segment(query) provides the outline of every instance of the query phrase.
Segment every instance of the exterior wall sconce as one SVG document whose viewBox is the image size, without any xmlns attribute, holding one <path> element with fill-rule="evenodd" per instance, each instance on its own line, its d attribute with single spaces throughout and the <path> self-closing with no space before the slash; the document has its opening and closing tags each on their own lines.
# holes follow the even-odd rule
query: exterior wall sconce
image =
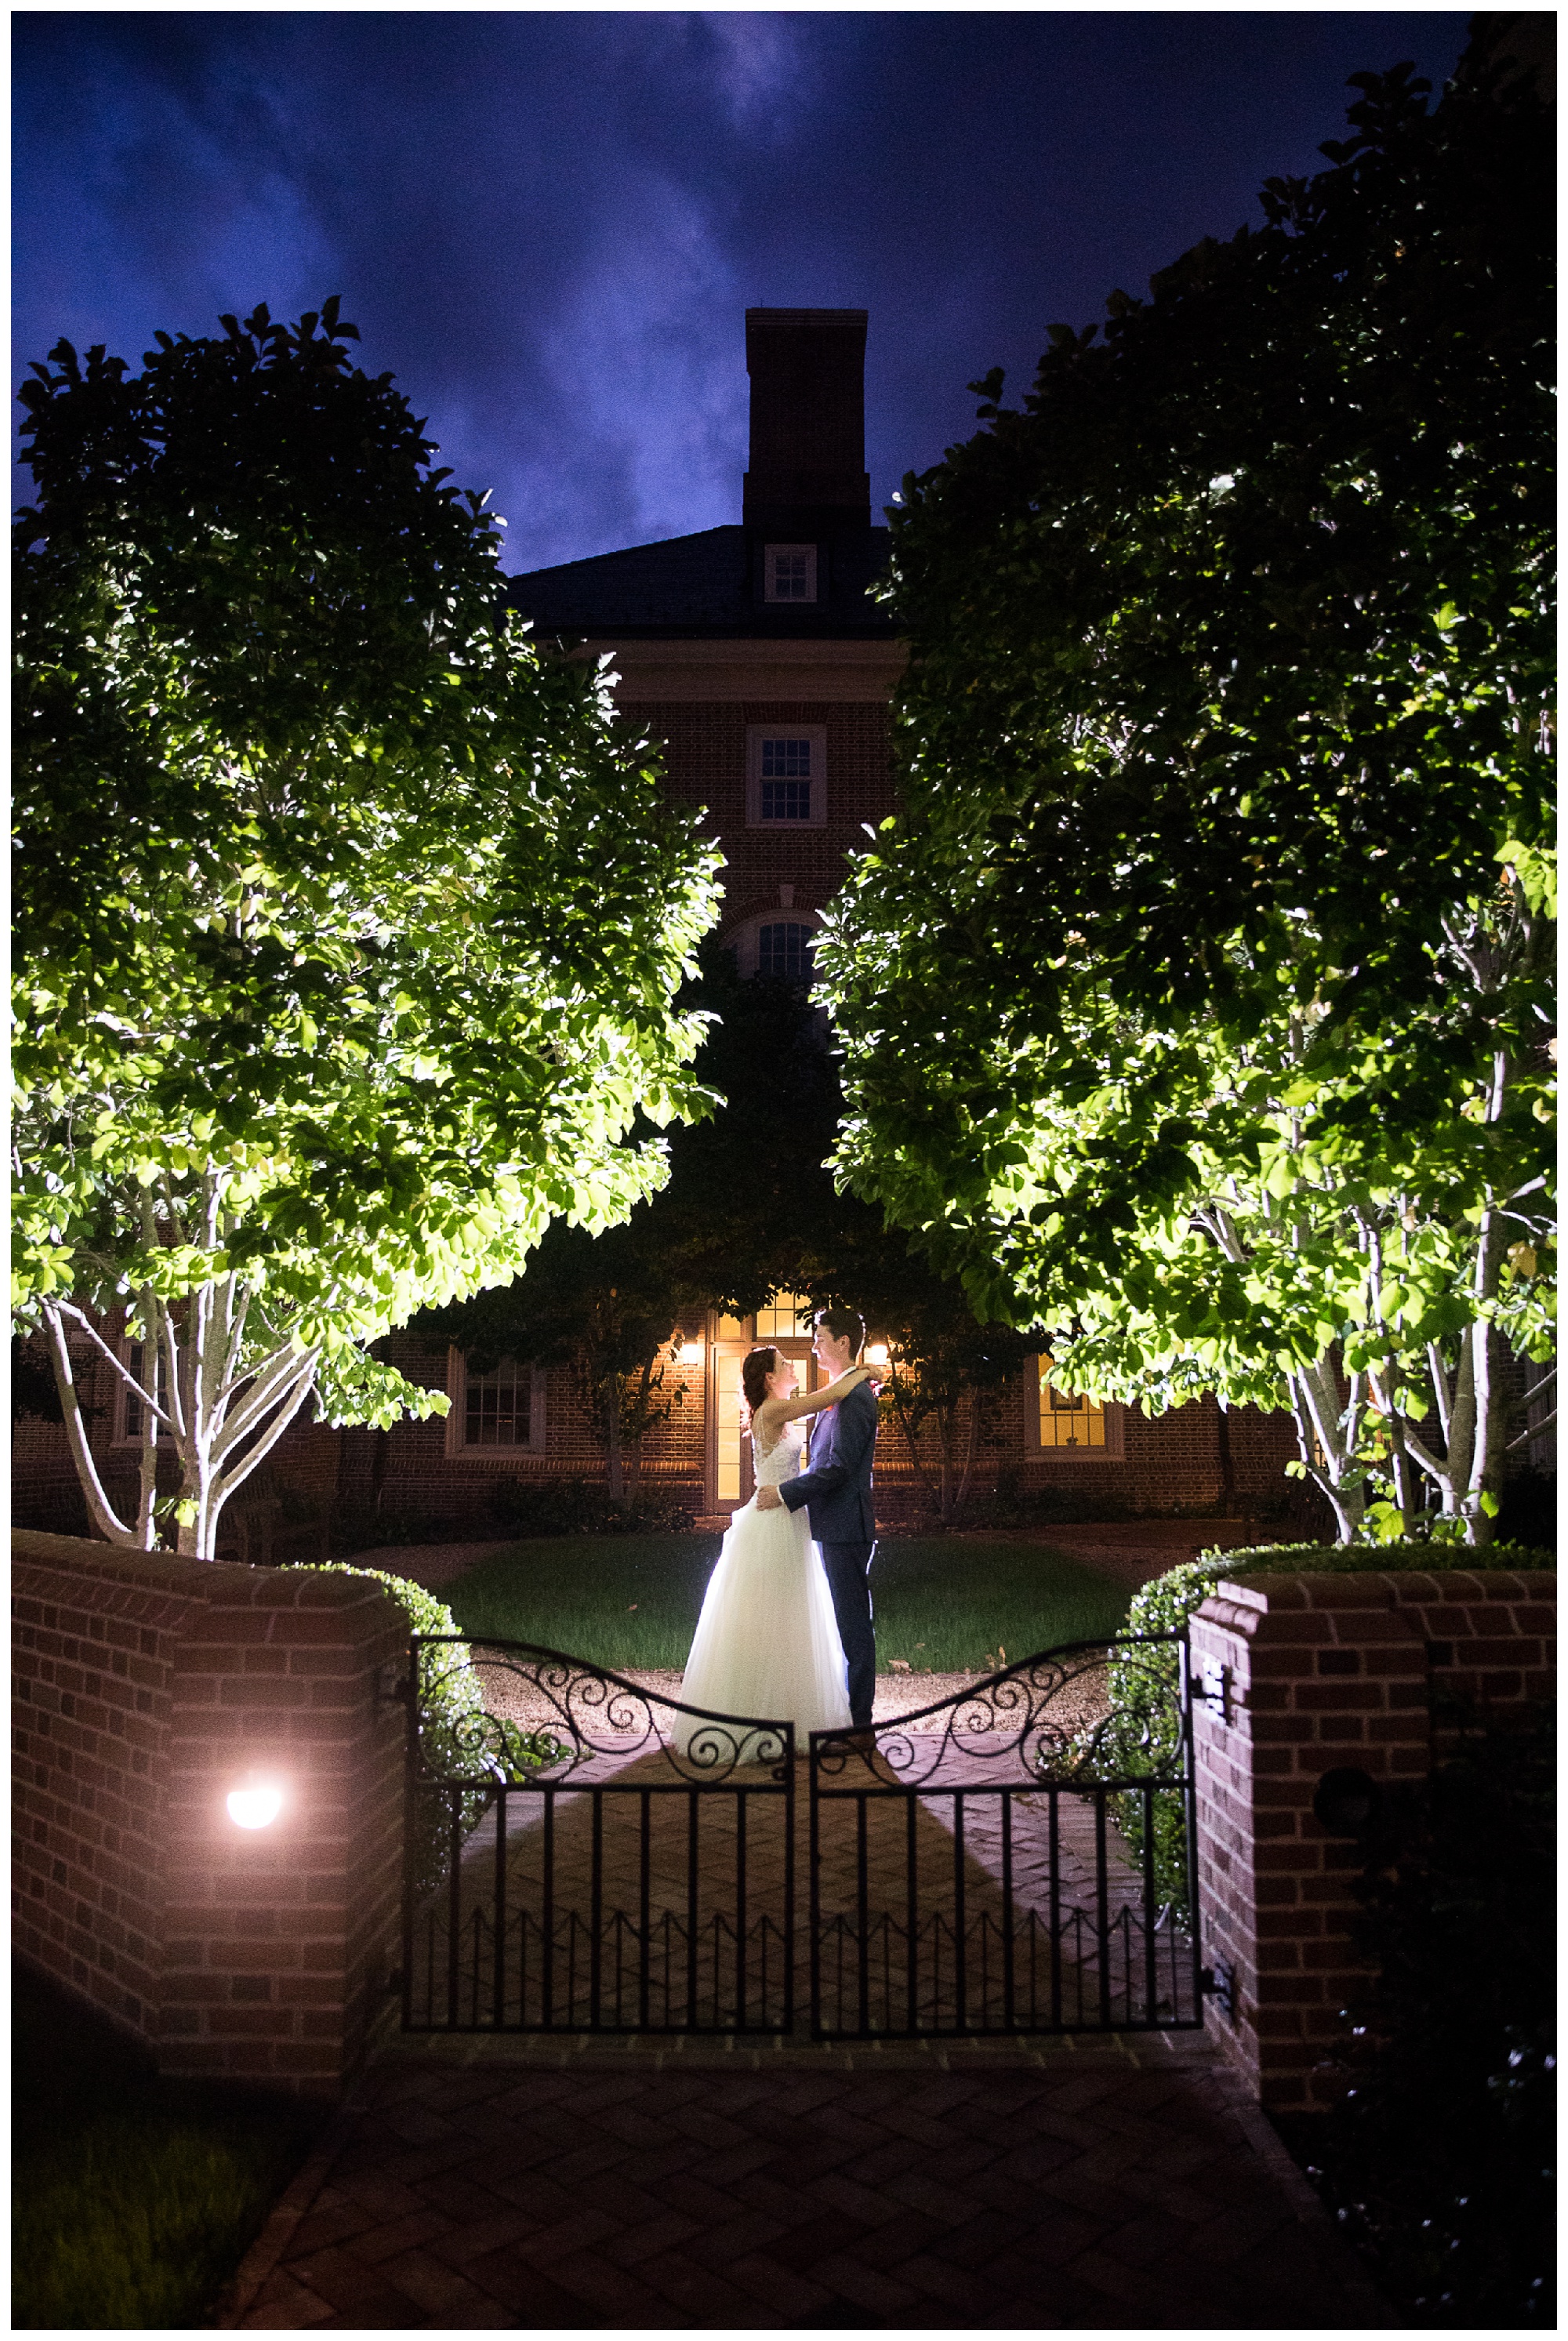
<svg viewBox="0 0 1568 2341">
<path fill-rule="evenodd" d="M 886 1342 L 875 1342 L 867 1344 L 864 1352 L 864 1361 L 869 1365 L 886 1365 L 889 1361 L 889 1350 Z"/>
<path fill-rule="evenodd" d="M 684 1366 L 699 1365 L 703 1360 L 703 1345 L 696 1341 L 682 1341 L 679 1347 L 679 1362 Z"/>
<path fill-rule="evenodd" d="M 285 1801 L 282 1789 L 275 1783 L 253 1772 L 239 1785 L 227 1793 L 225 1803 L 229 1818 L 237 1828 L 248 1831 L 257 1831 L 270 1827 L 279 1817 Z"/>
</svg>

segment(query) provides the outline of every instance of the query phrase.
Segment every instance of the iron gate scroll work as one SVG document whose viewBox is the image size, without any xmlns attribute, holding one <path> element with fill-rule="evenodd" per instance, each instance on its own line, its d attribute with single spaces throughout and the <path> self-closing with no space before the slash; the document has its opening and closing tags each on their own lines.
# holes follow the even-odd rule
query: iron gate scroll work
<svg viewBox="0 0 1568 2341">
<path fill-rule="evenodd" d="M 410 1685 L 402 1993 L 407 2031 L 786 2034 L 794 2029 L 795 1744 L 790 1723 L 704 1714 L 591 1663 L 532 1645 L 415 1637 Z M 808 1770 L 811 2033 L 820 2040 L 1198 2027 L 1203 2023 L 1187 1644 L 1181 1633 L 1048 1650 L 875 1729 L 874 1751 L 833 1734 L 812 1734 Z M 458 1712 L 432 1697 L 472 1657 L 484 1704 Z"/>
<path fill-rule="evenodd" d="M 794 2028 L 794 1746 L 792 1724 L 694 1711 L 586 1661 L 530 1645 L 418 1636 L 412 1641 L 404 1900 L 403 2021 L 406 2031 L 786 2033 Z M 473 1659 L 484 1704 L 432 1724 L 433 1690 Z"/>
<path fill-rule="evenodd" d="M 1175 1634 L 1060 1649 L 1021 1662 L 954 1698 L 875 1728 L 874 1757 L 831 1734 L 812 1734 L 810 1754 L 811 2029 L 820 2039 L 1189 2028 L 1203 2024 L 1196 1894 L 1191 1717 L 1185 1636 Z"/>
</svg>

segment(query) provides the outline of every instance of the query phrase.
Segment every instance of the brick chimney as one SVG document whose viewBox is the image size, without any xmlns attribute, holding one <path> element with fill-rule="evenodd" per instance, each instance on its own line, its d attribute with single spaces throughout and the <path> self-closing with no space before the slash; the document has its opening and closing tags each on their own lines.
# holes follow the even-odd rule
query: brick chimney
<svg viewBox="0 0 1568 2341">
<path fill-rule="evenodd" d="M 747 369 L 751 382 L 749 467 L 744 478 L 744 524 L 774 537 L 816 538 L 870 524 L 870 481 L 864 467 L 864 366 L 868 312 L 861 309 L 748 309 L 745 313 Z"/>
</svg>

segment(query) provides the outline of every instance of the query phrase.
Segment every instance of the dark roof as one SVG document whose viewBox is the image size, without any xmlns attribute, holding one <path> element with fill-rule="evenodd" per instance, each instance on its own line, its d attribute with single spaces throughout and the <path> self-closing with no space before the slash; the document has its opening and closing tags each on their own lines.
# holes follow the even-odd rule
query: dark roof
<svg viewBox="0 0 1568 2341">
<path fill-rule="evenodd" d="M 542 633 L 655 638 L 891 637 L 897 631 L 883 606 L 870 599 L 867 589 L 886 564 L 891 533 L 885 528 L 840 527 L 818 535 L 822 600 L 809 606 L 764 603 L 758 583 L 762 538 L 757 530 L 728 525 L 517 575 L 509 582 L 508 599 Z"/>
</svg>

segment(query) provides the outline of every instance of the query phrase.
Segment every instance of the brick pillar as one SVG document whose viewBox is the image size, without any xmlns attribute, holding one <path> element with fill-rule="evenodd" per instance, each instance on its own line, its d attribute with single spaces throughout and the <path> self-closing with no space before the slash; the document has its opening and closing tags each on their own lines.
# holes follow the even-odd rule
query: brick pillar
<svg viewBox="0 0 1568 2341">
<path fill-rule="evenodd" d="M 1427 1649 L 1418 1622 L 1397 1608 L 1390 1577 L 1325 1574 L 1223 1582 L 1190 1621 L 1194 1714 L 1199 1886 L 1204 1961 L 1230 1974 L 1232 2008 L 1207 2003 L 1208 2033 L 1266 2107 L 1303 2110 L 1328 2102 L 1333 2084 L 1315 2069 L 1323 2062 L 1347 1994 L 1364 1975 L 1348 1936 L 1356 1904 L 1350 1888 L 1363 1862 L 1354 1844 L 1329 1839 L 1311 1812 L 1313 1789 L 1325 1769 L 1355 1765 L 1378 1780 L 1423 1777 L 1430 1765 Z"/>
<path fill-rule="evenodd" d="M 129 1552 L 90 1541 L 16 1531 L 13 1540 L 13 1599 L 18 1686 L 14 1718 L 17 1942 L 26 1956 L 152 2042 L 163 2070 L 245 2079 L 310 2095 L 335 2096 L 360 2061 L 397 1957 L 405 1708 L 385 1694 L 406 1669 L 407 1622 L 401 1607 L 368 1579 Z M 276 1821 L 255 1832 L 235 1827 L 225 1799 L 254 1771 L 276 1780 L 285 1799 Z"/>
</svg>

